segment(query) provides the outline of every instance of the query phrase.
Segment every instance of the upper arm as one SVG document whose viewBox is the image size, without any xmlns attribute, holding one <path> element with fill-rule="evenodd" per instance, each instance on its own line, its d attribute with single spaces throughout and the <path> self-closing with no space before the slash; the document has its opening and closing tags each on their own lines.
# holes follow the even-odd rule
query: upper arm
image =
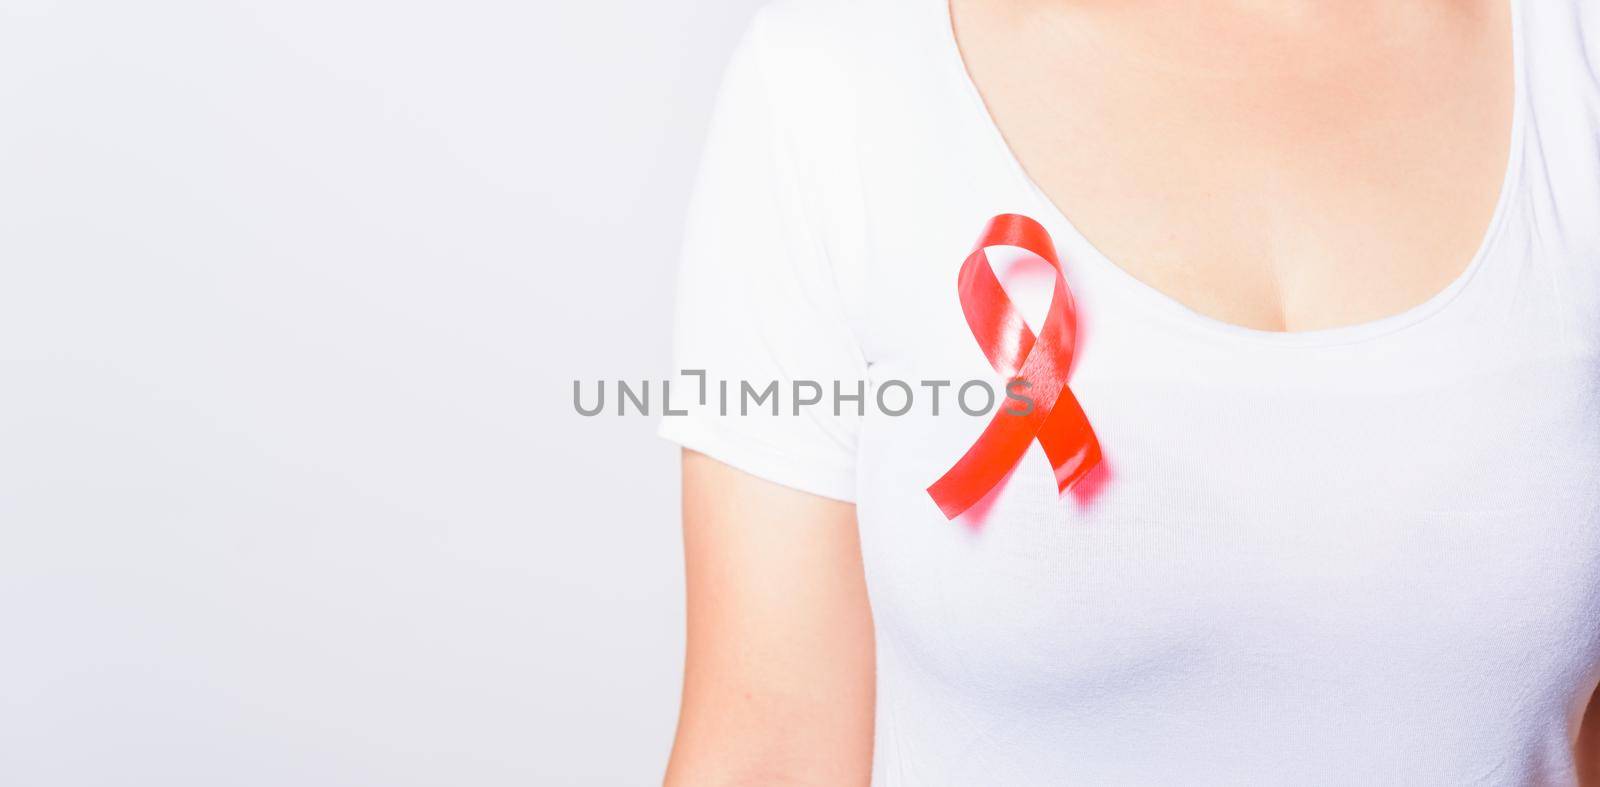
<svg viewBox="0 0 1600 787">
<path fill-rule="evenodd" d="M 760 480 L 699 453 L 684 451 L 683 505 L 688 607 L 688 635 L 682 711 L 667 777 L 668 785 L 780 784 L 866 784 L 871 766 L 874 677 L 873 635 L 852 505 Z"/>
<path fill-rule="evenodd" d="M 869 377 L 840 282 L 844 265 L 818 207 L 829 202 L 812 166 L 817 152 L 796 101 L 810 90 L 793 82 L 793 57 L 803 49 L 758 13 L 735 49 L 722 77 L 688 213 L 678 276 L 674 352 L 677 368 L 700 373 L 699 384 L 685 376 L 673 385 L 673 404 L 685 410 L 662 418 L 660 433 L 684 447 L 684 531 L 687 570 L 688 644 L 682 714 L 668 774 L 670 784 L 859 784 L 868 781 L 872 743 L 873 641 L 854 514 L 856 444 L 862 410 L 825 401 L 802 407 L 793 391 L 804 381 L 823 391 L 856 390 Z M 742 394 L 772 389 L 773 399 L 748 405 Z"/>
<path fill-rule="evenodd" d="M 1575 754 L 1579 782 L 1582 787 L 1600 787 L 1600 690 L 1590 700 L 1576 743 Z"/>
</svg>

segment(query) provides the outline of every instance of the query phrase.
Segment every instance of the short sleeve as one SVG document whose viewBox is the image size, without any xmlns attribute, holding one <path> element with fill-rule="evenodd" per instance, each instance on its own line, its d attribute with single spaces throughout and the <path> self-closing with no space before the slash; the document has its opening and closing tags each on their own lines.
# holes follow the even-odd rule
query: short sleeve
<svg viewBox="0 0 1600 787">
<path fill-rule="evenodd" d="M 825 497 L 853 502 L 856 440 L 864 400 L 850 398 L 865 390 L 865 364 L 846 315 L 826 239 L 808 209 L 824 201 L 802 165 L 796 125 L 785 120 L 782 96 L 771 85 L 759 14 L 740 40 L 723 74 L 689 207 L 679 262 L 673 341 L 676 376 L 672 380 L 672 412 L 661 416 L 659 435 L 758 477 Z"/>
</svg>

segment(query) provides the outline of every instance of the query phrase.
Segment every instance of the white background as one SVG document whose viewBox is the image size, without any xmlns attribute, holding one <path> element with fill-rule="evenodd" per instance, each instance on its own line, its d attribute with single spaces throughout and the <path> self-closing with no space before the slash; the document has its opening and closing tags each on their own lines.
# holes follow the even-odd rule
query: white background
<svg viewBox="0 0 1600 787">
<path fill-rule="evenodd" d="M 653 419 L 576 416 L 571 381 L 666 375 L 671 283 L 683 211 L 719 71 L 756 0 L 577 2 L 311 0 L 99 2 L 0 0 L 0 783 L 11 785 L 626 785 L 658 783 L 675 719 L 683 636 L 675 448 L 653 437 Z"/>
</svg>

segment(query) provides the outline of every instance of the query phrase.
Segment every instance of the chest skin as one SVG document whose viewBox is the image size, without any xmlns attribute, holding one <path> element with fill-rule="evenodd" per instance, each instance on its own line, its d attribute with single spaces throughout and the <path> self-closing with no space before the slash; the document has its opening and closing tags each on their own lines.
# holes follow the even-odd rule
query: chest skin
<svg viewBox="0 0 1600 787">
<path fill-rule="evenodd" d="M 1462 273 L 1484 238 L 1505 176 L 1516 92 L 1510 9 L 1506 2 L 1188 2 L 1184 0 L 1045 2 L 1038 0 L 951 0 L 951 18 L 967 70 L 1018 162 L 1074 225 L 1115 264 L 1146 284 L 1210 318 L 1261 330 L 1299 331 L 1344 326 L 1397 314 L 1430 298 Z"/>
</svg>

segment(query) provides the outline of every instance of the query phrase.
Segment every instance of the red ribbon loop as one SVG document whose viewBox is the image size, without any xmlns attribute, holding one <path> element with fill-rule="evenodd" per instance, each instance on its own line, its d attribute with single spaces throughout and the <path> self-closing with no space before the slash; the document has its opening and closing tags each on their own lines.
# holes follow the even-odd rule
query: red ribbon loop
<svg viewBox="0 0 1600 787">
<path fill-rule="evenodd" d="M 1075 345 L 1076 311 L 1050 236 L 1040 224 L 1024 215 L 1002 214 L 991 219 L 960 270 L 958 288 L 961 305 L 972 333 L 996 372 L 1007 379 L 1008 386 L 1024 380 L 1027 386 L 1017 388 L 1035 403 L 1024 415 L 1015 401 L 1002 404 L 982 434 L 956 463 L 926 490 L 947 518 L 954 519 L 988 494 L 1015 467 L 1035 438 L 1039 440 L 1055 472 L 1059 492 L 1064 492 L 1101 461 L 1099 443 L 1078 401 L 1066 385 Z M 985 251 L 994 245 L 1020 248 L 1047 262 L 1055 272 L 1054 293 L 1038 338 L 1002 288 Z"/>
</svg>

